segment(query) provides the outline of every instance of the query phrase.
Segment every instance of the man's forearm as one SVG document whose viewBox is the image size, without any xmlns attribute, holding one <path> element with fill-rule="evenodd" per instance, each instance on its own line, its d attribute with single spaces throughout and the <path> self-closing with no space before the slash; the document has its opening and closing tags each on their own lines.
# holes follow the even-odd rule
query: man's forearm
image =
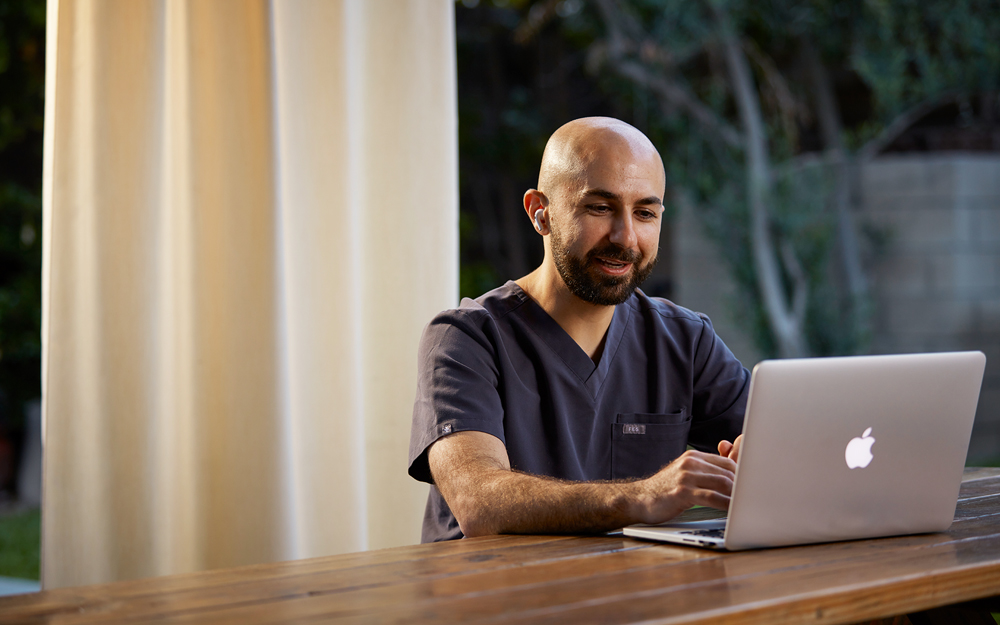
<svg viewBox="0 0 1000 625">
<path fill-rule="evenodd" d="M 618 482 L 573 482 L 512 471 L 505 449 L 499 440 L 487 434 L 471 431 L 457 433 L 438 441 L 429 449 L 428 460 L 434 481 L 466 536 L 477 536 L 504 533 L 584 533 L 604 531 L 635 523 L 656 523 L 668 520 L 693 505 L 705 505 L 724 509 L 728 507 L 735 467 L 733 459 L 695 451 L 687 452 L 652 476 L 641 480 Z"/>
<path fill-rule="evenodd" d="M 453 510 L 464 534 L 468 537 L 507 533 L 589 533 L 611 530 L 639 521 L 637 513 L 641 490 L 636 482 L 570 482 L 497 468 L 479 471 L 451 496 L 454 501 Z"/>
</svg>

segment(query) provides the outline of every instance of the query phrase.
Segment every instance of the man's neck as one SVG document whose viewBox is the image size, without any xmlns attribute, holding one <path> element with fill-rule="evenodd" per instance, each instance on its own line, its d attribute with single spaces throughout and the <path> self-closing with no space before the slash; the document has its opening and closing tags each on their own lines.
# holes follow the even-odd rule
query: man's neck
<svg viewBox="0 0 1000 625">
<path fill-rule="evenodd" d="M 548 313 L 594 362 L 598 362 L 602 354 L 606 334 L 614 315 L 615 307 L 588 303 L 572 294 L 555 269 L 544 264 L 533 272 L 516 281 L 523 291 Z"/>
</svg>

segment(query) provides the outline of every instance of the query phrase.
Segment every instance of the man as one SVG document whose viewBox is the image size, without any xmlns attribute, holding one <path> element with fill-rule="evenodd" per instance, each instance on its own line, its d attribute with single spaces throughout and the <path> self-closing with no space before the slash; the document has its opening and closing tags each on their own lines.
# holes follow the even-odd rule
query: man
<svg viewBox="0 0 1000 625">
<path fill-rule="evenodd" d="M 636 291 L 656 261 L 665 187 L 665 173 L 657 150 L 640 131 L 616 119 L 587 117 L 564 125 L 548 140 L 543 156 L 537 188 L 524 193 L 524 208 L 544 242 L 544 262 L 530 274 L 437 316 L 426 328 L 419 351 L 418 390 L 414 408 L 409 474 L 431 484 L 422 537 L 424 542 L 502 533 L 599 532 L 630 524 L 664 522 L 693 505 L 728 508 L 750 374 L 715 335 L 708 318 Z"/>
</svg>

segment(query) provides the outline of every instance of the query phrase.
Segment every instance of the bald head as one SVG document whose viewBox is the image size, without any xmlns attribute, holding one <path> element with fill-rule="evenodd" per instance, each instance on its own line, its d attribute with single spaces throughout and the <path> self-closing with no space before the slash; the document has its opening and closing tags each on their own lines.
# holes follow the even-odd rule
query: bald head
<svg viewBox="0 0 1000 625">
<path fill-rule="evenodd" d="M 568 186 L 573 186 L 585 180 L 588 169 L 598 161 L 613 161 L 615 165 L 622 167 L 637 165 L 655 171 L 659 179 L 657 183 L 661 188 L 665 183 L 662 161 L 656 149 L 643 133 L 629 124 L 613 118 L 601 117 L 591 117 L 573 120 L 559 128 L 549 139 L 544 150 L 539 176 L 538 190 L 550 198 L 556 197 Z M 603 162 L 605 166 L 612 163 Z"/>
</svg>

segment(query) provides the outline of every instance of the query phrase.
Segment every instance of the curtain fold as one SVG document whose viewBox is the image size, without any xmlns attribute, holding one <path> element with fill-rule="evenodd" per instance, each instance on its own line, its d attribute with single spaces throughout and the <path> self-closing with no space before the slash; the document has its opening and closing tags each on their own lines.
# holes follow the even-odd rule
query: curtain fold
<svg viewBox="0 0 1000 625">
<path fill-rule="evenodd" d="M 405 476 L 418 333 L 434 313 L 455 303 L 457 291 L 457 134 L 453 10 L 449 0 L 266 1 L 262 0 L 49 0 L 44 218 L 43 335 L 44 492 L 43 497 L 43 586 L 49 588 L 416 543 L 426 489 Z"/>
</svg>

